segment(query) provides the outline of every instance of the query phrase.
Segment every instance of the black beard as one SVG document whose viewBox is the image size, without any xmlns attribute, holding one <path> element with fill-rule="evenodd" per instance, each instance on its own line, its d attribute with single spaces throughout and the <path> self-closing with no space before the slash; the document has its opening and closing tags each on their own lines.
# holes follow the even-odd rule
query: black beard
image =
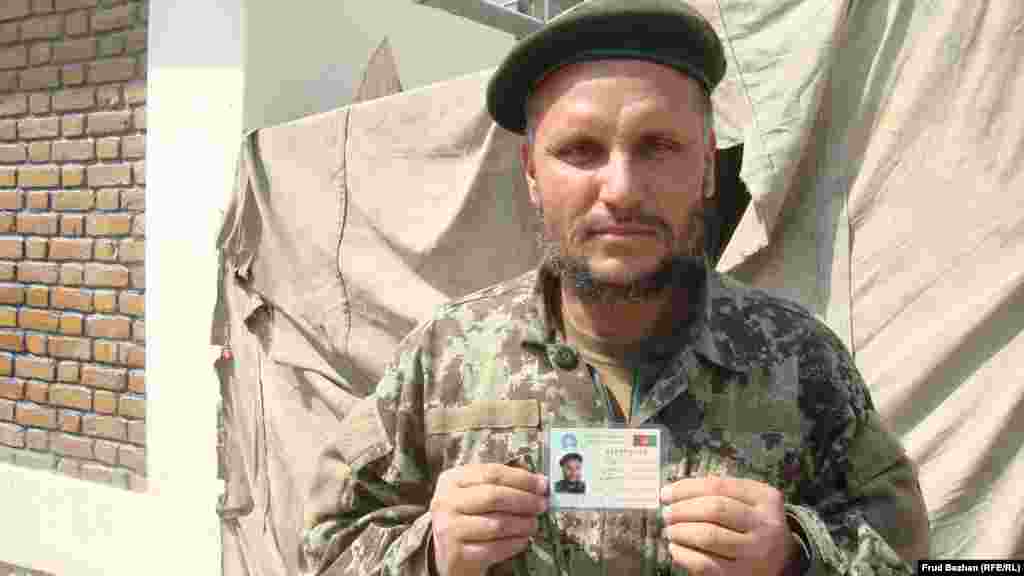
<svg viewBox="0 0 1024 576">
<path fill-rule="evenodd" d="M 701 241 L 696 243 L 702 249 L 693 249 L 685 253 L 675 253 L 664 261 L 652 272 L 632 278 L 624 283 L 613 283 L 596 278 L 586 258 L 566 254 L 560 243 L 547 237 L 542 213 L 539 213 L 541 228 L 537 236 L 543 257 L 541 268 L 558 277 L 577 297 L 586 302 L 597 303 L 637 302 L 650 300 L 671 287 L 688 287 L 696 285 L 703 279 L 707 269 L 702 247 L 704 218 L 702 214 L 695 214 L 691 221 L 690 232 L 698 234 Z"/>
</svg>

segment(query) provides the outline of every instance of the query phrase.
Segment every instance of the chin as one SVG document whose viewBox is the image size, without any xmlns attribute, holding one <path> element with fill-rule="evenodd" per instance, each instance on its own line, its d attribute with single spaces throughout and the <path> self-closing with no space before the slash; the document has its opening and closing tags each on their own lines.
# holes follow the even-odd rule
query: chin
<svg viewBox="0 0 1024 576">
<path fill-rule="evenodd" d="M 629 285 L 637 280 L 651 275 L 658 271 L 665 260 L 652 258 L 631 258 L 627 260 L 618 258 L 610 259 L 598 259 L 592 258 L 589 262 L 589 266 L 595 278 L 609 284 Z"/>
</svg>

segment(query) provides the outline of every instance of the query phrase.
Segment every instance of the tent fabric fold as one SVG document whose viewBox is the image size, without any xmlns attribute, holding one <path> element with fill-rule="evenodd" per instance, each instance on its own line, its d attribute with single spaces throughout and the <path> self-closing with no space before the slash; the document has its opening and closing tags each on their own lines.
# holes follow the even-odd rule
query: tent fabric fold
<svg viewBox="0 0 1024 576">
<path fill-rule="evenodd" d="M 938 2 L 801 0 L 700 0 L 696 2 L 726 42 L 729 72 L 714 99 L 719 148 L 743 147 L 740 173 L 751 197 L 718 267 L 755 285 L 801 301 L 832 327 L 851 349 L 886 425 L 896 431 L 917 465 L 932 527 L 932 558 L 1024 558 L 1024 194 L 1024 3 L 992 0 Z M 222 386 L 225 435 L 222 458 L 227 486 L 222 505 L 225 574 L 268 575 L 300 573 L 298 548 L 305 497 L 320 447 L 326 444 L 353 400 L 370 392 L 400 339 L 445 301 L 526 271 L 539 261 L 534 212 L 519 168 L 519 138 L 496 127 L 485 114 L 484 91 L 490 70 L 412 91 L 384 81 L 381 97 L 252 133 L 243 140 L 236 187 L 219 238 L 222 262 L 212 341 L 231 352 L 216 363 Z"/>
</svg>

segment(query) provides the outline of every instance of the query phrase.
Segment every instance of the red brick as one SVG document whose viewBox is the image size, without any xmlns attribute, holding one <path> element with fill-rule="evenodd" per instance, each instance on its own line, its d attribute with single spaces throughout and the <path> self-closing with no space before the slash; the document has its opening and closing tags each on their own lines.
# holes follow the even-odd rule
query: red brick
<svg viewBox="0 0 1024 576">
<path fill-rule="evenodd" d="M 33 260 L 43 260 L 46 258 L 48 242 L 46 238 L 40 237 L 30 237 L 25 239 L 25 258 Z M 29 194 L 30 202 L 30 207 L 43 207 L 40 209 L 45 209 L 45 202 L 40 202 L 39 191 L 34 191 Z"/>
<path fill-rule="evenodd" d="M 24 396 L 24 381 L 14 378 L 5 377 L 0 379 L 0 398 L 4 398 L 12 400 L 21 400 Z"/>
<path fill-rule="evenodd" d="M 57 263 L 43 262 L 21 262 L 18 267 L 17 277 L 19 282 L 45 284 L 56 284 L 59 276 L 59 269 Z"/>
<path fill-rule="evenodd" d="M 50 161 L 51 157 L 51 153 L 50 142 L 40 141 L 42 142 L 33 142 L 29 144 L 28 152 L 30 161 L 34 163 L 41 163 Z"/>
<path fill-rule="evenodd" d="M 25 399 L 40 405 L 46 404 L 48 401 L 49 392 L 47 383 L 33 380 L 25 382 Z"/>
<path fill-rule="evenodd" d="M 127 440 L 133 444 L 141 445 L 145 444 L 145 421 L 141 420 L 131 420 L 127 422 Z"/>
<path fill-rule="evenodd" d="M 131 278 L 129 269 L 119 265 L 91 263 L 85 265 L 85 284 L 94 287 L 110 287 L 123 288 L 128 287 Z"/>
<path fill-rule="evenodd" d="M 63 215 L 60 219 L 60 231 L 61 235 L 74 237 L 84 235 L 84 215 Z"/>
<path fill-rule="evenodd" d="M 53 39 L 61 36 L 62 32 L 63 17 L 59 16 L 46 16 L 33 18 L 26 20 L 21 23 L 21 32 L 22 40 Z"/>
<path fill-rule="evenodd" d="M 92 293 L 88 290 L 59 287 L 53 288 L 52 303 L 53 307 L 59 309 L 70 309 L 88 312 L 93 311 L 92 300 Z"/>
<path fill-rule="evenodd" d="M 28 51 L 25 45 L 13 46 L 8 48 L 0 49 L 0 69 L 12 69 L 25 67 L 28 63 Z M 0 7 L 4 4 L 0 2 Z"/>
<path fill-rule="evenodd" d="M 69 63 L 93 60 L 96 56 L 96 40 L 93 38 L 81 38 L 55 43 L 53 46 L 53 61 L 56 63 Z"/>
<path fill-rule="evenodd" d="M 112 164 L 92 165 L 87 168 L 87 174 L 88 182 L 91 187 L 98 187 L 128 185 L 132 184 L 132 165 L 125 163 L 123 164 Z"/>
<path fill-rule="evenodd" d="M 126 189 L 121 191 L 121 206 L 123 209 L 135 212 L 141 212 L 145 210 L 145 191 L 142 189 Z"/>
<path fill-rule="evenodd" d="M 120 193 L 118 189 L 112 188 L 104 188 L 97 191 L 96 198 L 96 209 L 101 210 L 110 211 L 118 209 L 120 204 Z"/>
<path fill-rule="evenodd" d="M 131 329 L 131 322 L 129 318 L 125 317 L 115 317 L 93 316 L 86 319 L 86 334 L 91 337 L 98 338 L 127 339 L 130 337 Z"/>
<path fill-rule="evenodd" d="M 61 431 L 69 433 L 79 433 L 81 430 L 81 414 L 72 410 L 59 410 L 58 415 L 58 426 Z"/>
<path fill-rule="evenodd" d="M 58 380 L 62 382 L 78 383 L 80 374 L 79 364 L 77 362 L 61 361 L 58 365 L 57 371 L 58 375 Z M 57 340 L 61 337 L 55 337 L 51 341 Z"/>
<path fill-rule="evenodd" d="M 145 372 L 141 370 L 131 370 L 128 374 L 128 390 L 137 394 L 145 394 Z"/>
<path fill-rule="evenodd" d="M 0 349 L 13 351 L 16 352 L 22 352 L 24 349 L 24 335 L 19 331 L 0 330 Z"/>
<path fill-rule="evenodd" d="M 82 335 L 83 331 L 83 316 L 79 314 L 69 313 L 65 313 L 60 316 L 59 330 L 62 335 Z"/>
<path fill-rule="evenodd" d="M 53 0 L 32 0 L 32 9 L 33 13 L 38 14 L 48 13 L 53 12 L 54 8 Z"/>
<path fill-rule="evenodd" d="M 23 239 L 20 237 L 0 237 L 0 258 L 16 260 L 22 258 L 24 253 L 23 246 Z"/>
<path fill-rule="evenodd" d="M 59 91 L 53 94 L 53 106 L 56 111 L 75 111 L 86 110 L 92 108 L 96 105 L 96 88 L 88 87 L 74 88 Z M 83 159 L 91 159 L 89 158 L 80 158 Z"/>
<path fill-rule="evenodd" d="M 24 140 L 47 139 L 52 139 L 58 137 L 60 130 L 60 123 L 61 119 L 58 117 L 44 117 L 40 118 L 27 118 L 18 121 L 18 133 L 20 138 Z"/>
<path fill-rule="evenodd" d="M 134 4 L 130 4 L 106 10 L 97 11 L 93 16 L 92 21 L 92 30 L 102 32 L 127 28 L 133 26 L 136 21 L 136 8 Z"/>
<path fill-rule="evenodd" d="M 15 359 L 15 373 L 17 377 L 51 381 L 54 380 L 56 363 L 53 359 L 40 357 L 26 356 L 17 356 Z"/>
<path fill-rule="evenodd" d="M 97 440 L 94 449 L 95 459 L 105 464 L 113 466 L 117 461 L 117 450 L 118 444 L 113 442 Z"/>
<path fill-rule="evenodd" d="M 25 115 L 29 110 L 29 106 L 27 94 L 14 94 L 0 97 L 0 117 Z"/>
<path fill-rule="evenodd" d="M 26 303 L 28 306 L 44 308 L 49 306 L 49 288 L 46 286 L 31 286 L 27 288 L 26 295 Z"/>
<path fill-rule="evenodd" d="M 23 448 L 25 444 L 24 435 L 25 437 L 24 428 L 8 422 L 0 422 L 0 445 L 4 445 L 16 448 Z"/>
<path fill-rule="evenodd" d="M 30 65 L 37 66 L 49 63 L 52 58 L 51 44 L 44 42 L 33 45 L 30 49 L 29 55 L 30 61 Z M 34 105 L 32 110 L 35 110 Z"/>
<path fill-rule="evenodd" d="M 102 290 L 97 290 L 95 293 L 95 308 L 97 312 L 105 313 L 110 312 L 116 312 L 117 308 L 117 297 L 115 292 Z"/>
<path fill-rule="evenodd" d="M 101 390 L 97 390 L 94 394 L 93 405 L 93 409 L 96 413 L 108 415 L 114 415 L 117 411 L 117 394 L 109 391 Z"/>
<path fill-rule="evenodd" d="M 26 196 L 28 209 L 34 211 L 44 211 L 49 209 L 49 192 L 37 190 L 27 192 Z"/>
<path fill-rule="evenodd" d="M 15 227 L 16 219 L 15 214 L 11 213 L 0 213 L 0 232 L 15 232 L 16 226 Z M 0 261 L 0 280 L 4 279 L 13 278 L 14 275 L 13 262 L 4 262 Z"/>
<path fill-rule="evenodd" d="M 120 465 L 131 469 L 140 473 L 145 473 L 145 449 L 126 445 L 120 445 L 118 453 L 118 461 Z"/>
<path fill-rule="evenodd" d="M 89 25 L 90 15 L 88 11 L 79 11 L 68 14 L 66 19 L 65 26 L 66 34 L 71 37 L 83 36 L 89 34 Z"/>
<path fill-rule="evenodd" d="M 47 336 L 42 334 L 27 333 L 26 336 L 26 347 L 29 353 L 39 356 L 44 356 L 47 352 Z M 38 402 L 45 403 L 46 401 L 45 397 Z"/>
<path fill-rule="evenodd" d="M 92 255 L 93 240 L 85 238 L 81 239 L 67 238 L 53 238 L 50 243 L 49 260 L 74 260 L 85 261 L 90 259 Z"/>
<path fill-rule="evenodd" d="M 17 168 L 12 166 L 13 167 L 0 167 L 0 188 L 13 188 L 16 184 L 16 178 Z"/>
<path fill-rule="evenodd" d="M 109 160 L 118 159 L 120 156 L 120 138 L 116 137 L 99 138 L 96 142 L 96 147 L 97 157 L 101 160 Z"/>
<path fill-rule="evenodd" d="M 74 10 L 82 8 L 92 8 L 98 6 L 98 0 L 55 0 L 55 9 L 61 12 L 70 10 Z"/>
<path fill-rule="evenodd" d="M 67 286 L 78 286 L 83 283 L 84 275 L 84 267 L 82 264 L 74 263 L 66 263 L 60 265 L 60 276 L 59 280 L 60 284 Z"/>
<path fill-rule="evenodd" d="M 13 355 L 6 353 L 0 353 L 0 376 L 8 376 L 8 377 L 13 375 Z"/>
<path fill-rule="evenodd" d="M 134 57 L 123 57 L 97 61 L 93 62 L 88 65 L 88 81 L 95 84 L 114 82 L 120 82 L 130 80 L 136 78 L 136 61 Z"/>
<path fill-rule="evenodd" d="M 49 354 L 54 357 L 59 358 L 68 358 L 82 360 L 91 360 L 91 344 L 88 339 L 62 336 L 50 337 L 49 344 Z M 78 380 L 76 375 L 75 380 Z"/>
<path fill-rule="evenodd" d="M 126 370 L 119 368 L 110 368 L 87 364 L 82 366 L 82 384 L 87 386 L 115 391 L 121 391 L 125 389 Z"/>
<path fill-rule="evenodd" d="M 0 163 L 10 164 L 23 163 L 28 159 L 27 145 L 20 143 L 14 144 L 6 144 L 0 145 Z"/>
<path fill-rule="evenodd" d="M 70 456 L 83 459 L 93 459 L 93 446 L 94 440 L 83 436 L 68 434 L 55 433 L 52 438 L 54 452 L 61 455 Z"/>
<path fill-rule="evenodd" d="M 31 68 L 22 72 L 20 78 L 20 85 L 22 90 L 39 90 L 60 87 L 60 68 L 56 66 L 44 66 Z"/>
<path fill-rule="evenodd" d="M 119 363 L 130 367 L 141 368 L 145 368 L 145 346 L 126 342 L 122 342 L 119 346 Z"/>
<path fill-rule="evenodd" d="M 49 332 L 56 332 L 59 325 L 59 318 L 56 313 L 46 310 L 37 310 L 24 308 L 19 310 L 19 326 L 25 329 Z"/>
<path fill-rule="evenodd" d="M 12 422 L 14 420 L 15 400 L 0 399 L 0 421 Z"/>
<path fill-rule="evenodd" d="M 50 188 L 60 186 L 60 167 L 55 165 L 26 166 L 24 165 L 18 168 L 17 176 L 19 186 L 25 188 Z"/>
<path fill-rule="evenodd" d="M 17 215 L 17 229 L 19 233 L 24 234 L 47 235 L 56 235 L 58 227 L 58 214 L 21 213 Z"/>
<path fill-rule="evenodd" d="M 98 112 L 88 115 L 87 120 L 87 130 L 90 135 L 99 135 L 112 134 L 126 131 L 130 129 L 132 113 L 129 111 L 110 111 L 108 112 Z"/>
<path fill-rule="evenodd" d="M 2 284 L 0 287 L 0 303 L 11 304 L 22 304 L 25 298 L 24 287 L 18 284 Z"/>
<path fill-rule="evenodd" d="M 81 479 L 91 482 L 108 485 L 114 482 L 113 470 L 109 467 L 95 462 L 84 462 L 81 464 L 80 475 Z"/>
<path fill-rule="evenodd" d="M 17 308 L 8 306 L 0 306 L 0 326 L 13 327 L 17 327 Z"/>
<path fill-rule="evenodd" d="M 145 290 L 145 265 L 137 265 L 130 268 L 130 288 L 137 290 Z"/>
<path fill-rule="evenodd" d="M 49 450 L 48 434 L 45 430 L 33 429 L 26 429 L 26 435 L 25 439 L 26 443 L 26 447 L 32 450 L 41 452 Z"/>
<path fill-rule="evenodd" d="M 92 391 L 86 387 L 58 383 L 53 385 L 50 389 L 50 397 L 49 402 L 57 406 L 87 411 L 92 410 Z"/>
<path fill-rule="evenodd" d="M 108 239 L 97 239 L 95 242 L 93 258 L 98 261 L 105 262 L 117 261 L 117 245 L 114 240 Z"/>
<path fill-rule="evenodd" d="M 85 183 L 85 167 L 77 165 L 65 165 L 61 167 L 61 174 L 62 186 L 66 188 L 75 188 L 83 186 Z"/>
<path fill-rule="evenodd" d="M 98 88 L 97 93 L 97 102 L 99 107 L 110 109 L 119 108 L 121 104 L 121 89 L 120 85 L 106 85 Z"/>
<path fill-rule="evenodd" d="M 0 209 L 11 210 L 19 210 L 22 208 L 23 194 L 21 190 L 4 190 L 0 192 Z"/>
<path fill-rule="evenodd" d="M 29 426 L 39 428 L 52 429 L 56 429 L 56 409 L 29 402 L 19 402 L 16 407 L 16 414 L 15 421 L 22 426 Z"/>
<path fill-rule="evenodd" d="M 83 417 L 83 433 L 87 435 L 116 440 L 125 440 L 127 437 L 127 429 L 126 422 L 121 418 L 113 416 L 108 416 L 88 414 Z"/>
<path fill-rule="evenodd" d="M 53 159 L 57 162 L 62 162 L 75 161 L 80 162 L 93 160 L 95 157 L 95 150 L 93 140 L 71 140 L 69 141 L 58 141 L 53 143 Z"/>
<path fill-rule="evenodd" d="M 122 292 L 119 301 L 119 311 L 123 314 L 140 317 L 145 315 L 145 298 L 144 294 L 129 292 Z"/>
<path fill-rule="evenodd" d="M 8 20 L 26 17 L 31 13 L 31 6 L 29 0 L 4 0 L 0 5 L 0 20 Z"/>
<path fill-rule="evenodd" d="M 96 340 L 93 344 L 93 355 L 95 361 L 113 364 L 117 362 L 117 343 L 112 341 L 102 340 Z"/>
</svg>

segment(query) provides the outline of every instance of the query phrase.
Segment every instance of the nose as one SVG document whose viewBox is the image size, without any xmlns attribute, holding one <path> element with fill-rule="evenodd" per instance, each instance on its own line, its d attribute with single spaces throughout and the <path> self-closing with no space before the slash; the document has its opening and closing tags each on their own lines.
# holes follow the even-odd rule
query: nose
<svg viewBox="0 0 1024 576">
<path fill-rule="evenodd" d="M 639 206 L 642 199 L 642 176 L 637 172 L 635 163 L 631 160 L 628 154 L 614 152 L 609 155 L 607 163 L 603 166 L 599 174 L 600 184 L 599 200 L 614 211 L 627 211 Z"/>
</svg>

